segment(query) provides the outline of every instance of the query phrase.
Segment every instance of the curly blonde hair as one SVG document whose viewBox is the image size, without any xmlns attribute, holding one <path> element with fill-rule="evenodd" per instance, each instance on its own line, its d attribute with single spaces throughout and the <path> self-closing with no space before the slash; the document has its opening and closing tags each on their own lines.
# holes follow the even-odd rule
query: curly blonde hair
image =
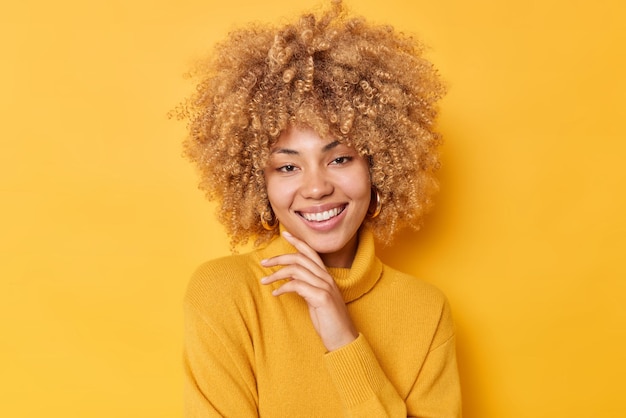
<svg viewBox="0 0 626 418">
<path fill-rule="evenodd" d="M 305 13 L 294 23 L 278 27 L 256 24 L 231 32 L 225 41 L 218 43 L 209 59 L 199 63 L 192 74 L 199 79 L 196 92 L 175 110 L 177 117 L 188 120 L 189 135 L 184 142 L 184 154 L 199 168 L 201 179 L 200 186 L 210 199 L 219 202 L 218 219 L 226 226 L 233 248 L 255 237 L 258 245 L 271 239 L 278 230 L 266 231 L 259 222 L 261 214 L 271 211 L 265 186 L 264 171 L 271 147 L 285 129 L 292 125 L 314 129 L 321 137 L 336 139 L 353 147 L 370 162 L 371 183 L 380 193 L 382 209 L 378 217 L 366 220 L 379 243 L 388 244 L 397 230 L 406 226 L 418 229 L 438 187 L 434 174 L 439 166 L 440 135 L 433 129 L 437 110 L 434 104 L 444 95 L 444 88 L 433 65 L 423 57 L 424 46 L 412 37 L 396 31 L 391 27 L 369 24 L 361 18 L 347 16 L 341 1 L 333 1 L 331 8 L 318 17 Z"/>
</svg>

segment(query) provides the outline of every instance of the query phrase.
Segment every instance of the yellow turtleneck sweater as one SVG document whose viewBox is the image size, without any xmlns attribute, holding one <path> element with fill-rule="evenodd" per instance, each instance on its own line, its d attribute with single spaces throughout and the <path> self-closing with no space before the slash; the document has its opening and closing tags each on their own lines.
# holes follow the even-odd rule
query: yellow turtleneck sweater
<svg viewBox="0 0 626 418">
<path fill-rule="evenodd" d="M 434 287 L 382 264 L 374 254 L 374 240 L 370 231 L 365 230 L 360 233 L 359 247 L 351 269 L 328 268 L 342 293 L 352 319 L 360 335 L 355 341 L 333 352 L 327 352 L 311 323 L 306 303 L 296 293 L 275 297 L 271 293 L 280 283 L 264 286 L 258 280 L 278 268 L 264 268 L 259 264 L 262 259 L 296 250 L 280 236 L 266 247 L 247 254 L 232 256 L 204 263 L 192 277 L 185 299 L 185 417 L 408 417 L 460 417 L 460 389 L 456 363 L 454 326 L 445 297 Z"/>
</svg>

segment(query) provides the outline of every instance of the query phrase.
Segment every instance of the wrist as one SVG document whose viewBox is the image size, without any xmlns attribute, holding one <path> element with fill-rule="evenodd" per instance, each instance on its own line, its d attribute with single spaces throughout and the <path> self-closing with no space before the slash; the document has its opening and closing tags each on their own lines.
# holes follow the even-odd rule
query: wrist
<svg viewBox="0 0 626 418">
<path fill-rule="evenodd" d="M 359 334 L 354 330 L 350 330 L 344 335 L 343 335 L 335 341 L 331 342 L 327 344 L 325 342 L 325 346 L 328 352 L 336 351 L 352 343 L 357 339 Z"/>
</svg>

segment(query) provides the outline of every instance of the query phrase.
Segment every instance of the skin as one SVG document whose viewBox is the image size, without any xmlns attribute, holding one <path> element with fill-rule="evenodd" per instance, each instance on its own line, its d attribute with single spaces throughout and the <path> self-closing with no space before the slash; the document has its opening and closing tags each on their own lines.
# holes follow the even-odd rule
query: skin
<svg viewBox="0 0 626 418">
<path fill-rule="evenodd" d="M 260 262 L 264 267 L 283 266 L 278 271 L 261 279 L 261 283 L 266 285 L 283 280 L 282 285 L 272 293 L 276 296 L 288 293 L 296 293 L 306 301 L 314 328 L 329 351 L 335 350 L 353 341 L 358 335 L 336 283 L 325 267 L 350 267 L 354 258 L 358 244 L 358 230 L 366 215 L 370 203 L 371 185 L 367 161 L 352 148 L 333 140 L 323 139 L 311 130 L 292 128 L 283 133 L 272 149 L 265 175 L 269 200 L 276 217 L 288 232 L 283 232 L 283 237 L 297 249 L 297 253 L 280 255 Z"/>
</svg>

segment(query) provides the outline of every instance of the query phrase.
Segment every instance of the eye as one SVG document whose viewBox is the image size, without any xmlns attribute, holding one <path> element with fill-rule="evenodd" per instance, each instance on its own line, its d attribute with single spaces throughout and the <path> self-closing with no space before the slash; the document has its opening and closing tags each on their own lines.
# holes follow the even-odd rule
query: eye
<svg viewBox="0 0 626 418">
<path fill-rule="evenodd" d="M 353 157 L 347 156 L 341 156 L 332 160 L 331 164 L 338 165 L 342 165 L 347 163 L 353 160 Z"/>
<path fill-rule="evenodd" d="M 287 173 L 292 172 L 296 170 L 296 166 L 289 164 L 276 168 L 278 169 L 276 170 L 280 172 Z"/>
</svg>

